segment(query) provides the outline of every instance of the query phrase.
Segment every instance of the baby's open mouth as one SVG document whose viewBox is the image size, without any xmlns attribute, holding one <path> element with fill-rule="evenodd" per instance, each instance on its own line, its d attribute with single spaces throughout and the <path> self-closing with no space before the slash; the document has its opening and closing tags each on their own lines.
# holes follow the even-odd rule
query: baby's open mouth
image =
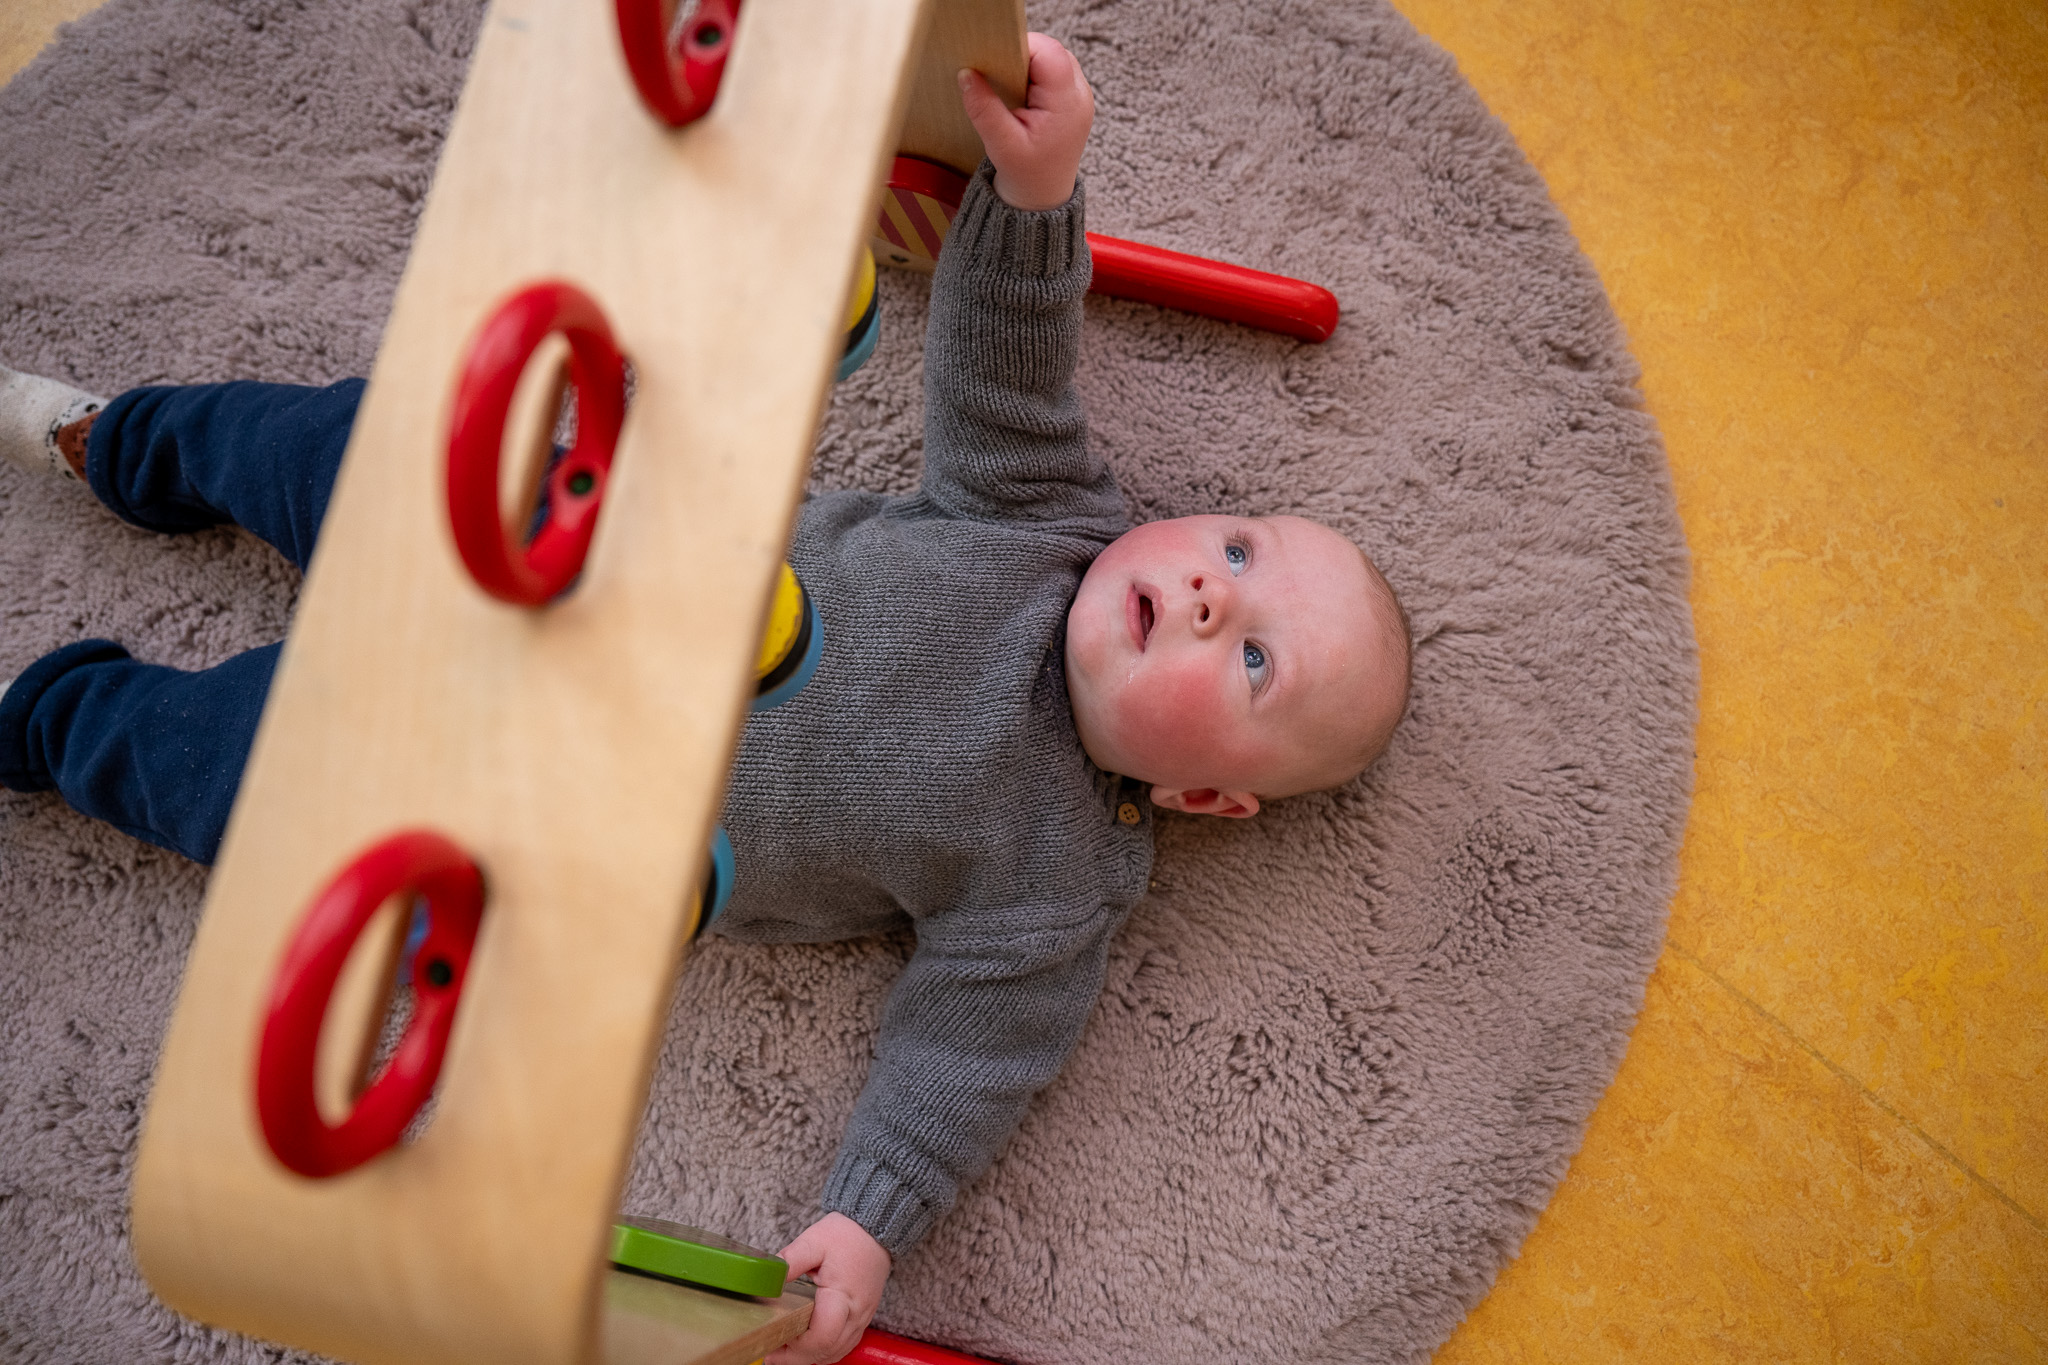
<svg viewBox="0 0 2048 1365">
<path fill-rule="evenodd" d="M 1141 653 L 1146 649 L 1149 637 L 1155 623 L 1155 607 L 1152 599 L 1134 583 L 1127 589 L 1126 606 L 1127 628 L 1135 648 Z"/>
</svg>

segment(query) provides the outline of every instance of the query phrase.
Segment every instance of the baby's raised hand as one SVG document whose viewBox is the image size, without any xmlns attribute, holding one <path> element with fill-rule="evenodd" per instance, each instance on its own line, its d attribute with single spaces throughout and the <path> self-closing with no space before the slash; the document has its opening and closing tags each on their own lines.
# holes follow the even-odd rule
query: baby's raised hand
<svg viewBox="0 0 2048 1365">
<path fill-rule="evenodd" d="M 891 1254 L 858 1223 L 835 1211 L 815 1222 L 779 1253 L 788 1264 L 791 1277 L 809 1274 L 817 1286 L 810 1325 L 803 1335 L 766 1357 L 765 1365 L 819 1365 L 840 1360 L 854 1348 L 873 1316 L 891 1270 Z"/>
<path fill-rule="evenodd" d="M 1074 56 L 1052 37 L 1035 31 L 1027 36 L 1030 57 L 1026 105 L 1010 111 L 980 72 L 964 69 L 959 74 L 963 108 L 982 140 L 996 171 L 995 188 L 1004 201 L 1021 210 L 1046 210 L 1061 207 L 1073 193 L 1080 158 L 1093 121 L 1093 94 Z"/>
</svg>

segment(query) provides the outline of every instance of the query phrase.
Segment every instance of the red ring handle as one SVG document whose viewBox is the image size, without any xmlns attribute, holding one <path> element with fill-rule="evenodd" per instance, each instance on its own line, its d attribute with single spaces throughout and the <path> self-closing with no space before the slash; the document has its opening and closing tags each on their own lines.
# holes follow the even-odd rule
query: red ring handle
<svg viewBox="0 0 2048 1365">
<path fill-rule="evenodd" d="M 428 830 L 396 833 L 364 852 L 331 882 L 313 904 L 287 948 L 272 989 L 258 1054 L 256 1092 L 259 1119 L 268 1146 L 284 1166 L 302 1175 L 319 1179 L 348 1171 L 395 1145 L 433 1090 L 442 1062 L 483 908 L 483 880 L 476 864 L 451 841 Z M 379 907 L 391 896 L 406 891 L 417 893 L 427 901 L 428 928 L 415 953 L 413 1016 L 388 1063 L 340 1124 L 330 1126 L 319 1112 L 313 1085 L 318 1041 L 332 993 L 353 945 Z"/>
<path fill-rule="evenodd" d="M 672 23 L 664 14 L 664 0 L 615 0 L 618 28 L 629 71 L 644 103 L 657 118 L 672 127 L 681 127 L 705 115 L 715 99 L 736 28 L 740 0 L 700 0 L 683 33 L 671 34 Z"/>
<path fill-rule="evenodd" d="M 601 310 L 586 293 L 562 281 L 548 281 L 524 288 L 501 304 L 473 340 L 459 379 L 448 445 L 447 490 L 449 513 L 458 553 L 479 587 L 496 598 L 519 605 L 543 606 L 576 579 L 587 553 L 624 416 L 626 367 Z M 576 443 L 549 476 L 549 518 L 523 549 L 503 523 L 499 507 L 499 472 L 505 424 L 517 384 L 536 347 L 551 333 L 562 332 L 571 347 L 571 381 L 577 397 Z"/>
</svg>

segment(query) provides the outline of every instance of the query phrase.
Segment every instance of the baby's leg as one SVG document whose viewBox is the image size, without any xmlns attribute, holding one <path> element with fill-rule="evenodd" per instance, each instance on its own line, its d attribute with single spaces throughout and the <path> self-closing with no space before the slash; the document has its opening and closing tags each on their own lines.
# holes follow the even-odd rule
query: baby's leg
<svg viewBox="0 0 2048 1365">
<path fill-rule="evenodd" d="M 31 399 L 0 410 L 0 440 L 12 429 L 31 459 L 8 458 L 32 468 L 69 466 L 117 516 L 146 529 L 172 534 L 230 522 L 250 528 L 303 569 L 311 556 L 363 385 L 355 379 L 321 389 L 249 383 L 131 390 L 95 411 L 58 414 L 56 400 L 77 390 L 0 370 L 0 406 L 11 397 Z M 12 680 L 0 678 L 0 786 L 23 792 L 57 790 L 73 808 L 204 863 L 216 855 L 281 646 L 253 650 L 208 670 L 189 672 L 137 662 L 115 643 L 89 639 L 45 655 Z"/>
<path fill-rule="evenodd" d="M 137 662 L 113 642 L 88 639 L 43 656 L 0 692 L 0 785 L 23 792 L 57 790 L 70 805 L 131 835 L 209 864 L 219 847 L 281 645 L 250 650 L 208 670 L 191 672 Z"/>
<path fill-rule="evenodd" d="M 98 498 L 126 521 L 149 530 L 176 533 L 226 523 L 241 525 L 270 543 L 303 571 L 310 559 L 365 382 L 352 378 L 324 388 L 244 382 L 131 390 L 108 403 L 93 419 L 85 453 L 85 478 Z"/>
<path fill-rule="evenodd" d="M 363 380 L 348 380 L 323 388 L 243 382 L 130 390 L 110 403 L 54 380 L 0 368 L 0 457 L 26 470 L 53 472 L 81 480 L 119 517 L 144 529 L 173 534 L 226 523 L 242 525 L 271 544 L 303 570 L 309 560 L 363 388 Z"/>
</svg>

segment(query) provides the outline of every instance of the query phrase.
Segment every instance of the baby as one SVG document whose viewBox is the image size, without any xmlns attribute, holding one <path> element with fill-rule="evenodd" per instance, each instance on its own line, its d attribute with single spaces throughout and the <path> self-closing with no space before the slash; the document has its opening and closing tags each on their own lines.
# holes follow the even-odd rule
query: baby
<svg viewBox="0 0 2048 1365">
<path fill-rule="evenodd" d="M 723 817 L 737 857 L 734 896 L 712 931 L 752 942 L 829 941 L 914 926 L 917 945 L 883 1008 L 875 1055 L 811 1225 L 781 1254 L 818 1285 L 813 1323 L 771 1365 L 839 1360 L 873 1316 L 892 1266 L 986 1167 L 1072 1050 L 1099 994 L 1109 942 L 1148 884 L 1154 807 L 1242 819 L 1269 799 L 1345 783 L 1383 750 L 1407 703 L 1409 643 L 1399 604 L 1368 556 L 1332 530 L 1296 517 L 1194 517 L 1130 527 L 1113 476 L 1089 451 L 1073 379 L 1089 265 L 1078 170 L 1094 99 L 1071 54 L 1034 33 L 1026 107 L 1009 111 L 978 74 L 962 72 L 962 99 L 989 153 L 964 198 L 934 277 L 926 349 L 925 474 L 912 496 L 830 492 L 803 505 L 789 555 L 826 623 L 824 659 L 804 692 L 745 726 Z M 0 369 L 0 455 L 79 478 L 126 521 L 168 533 L 234 520 L 305 567 L 362 388 L 357 380 L 318 390 L 251 384 L 133 390 L 107 404 L 63 385 Z M 278 652 L 273 645 L 196 674 L 141 664 L 112 642 L 86 640 L 43 657 L 0 691 L 0 785 L 47 791 L 138 836 L 208 861 L 217 846 Z"/>
</svg>

